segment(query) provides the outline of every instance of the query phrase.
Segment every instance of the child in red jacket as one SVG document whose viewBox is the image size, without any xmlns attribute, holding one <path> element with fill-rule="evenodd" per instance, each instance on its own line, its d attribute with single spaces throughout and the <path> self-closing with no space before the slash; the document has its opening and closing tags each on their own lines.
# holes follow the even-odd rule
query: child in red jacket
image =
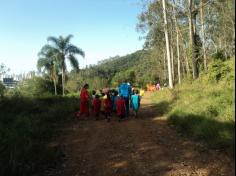
<svg viewBox="0 0 236 176">
<path fill-rule="evenodd" d="M 106 94 L 106 98 L 104 100 L 104 108 L 105 116 L 108 122 L 110 121 L 111 117 L 112 106 L 112 102 L 110 97 L 109 92 Z"/>
<path fill-rule="evenodd" d="M 116 100 L 116 108 L 117 116 L 119 117 L 119 121 L 125 117 L 126 109 L 125 110 L 126 106 L 125 100 L 122 95 L 120 96 L 118 96 Z"/>
<path fill-rule="evenodd" d="M 94 97 L 92 104 L 93 104 L 93 111 L 95 115 L 96 120 L 98 120 L 100 112 L 101 105 L 101 101 L 99 97 L 99 95 L 95 95 L 95 99 Z"/>
<path fill-rule="evenodd" d="M 88 91 L 89 85 L 87 84 L 85 84 L 82 89 L 80 95 L 80 111 L 76 114 L 77 118 L 81 117 L 84 114 L 86 114 L 87 118 L 89 115 L 89 98 L 90 100 Z"/>
</svg>

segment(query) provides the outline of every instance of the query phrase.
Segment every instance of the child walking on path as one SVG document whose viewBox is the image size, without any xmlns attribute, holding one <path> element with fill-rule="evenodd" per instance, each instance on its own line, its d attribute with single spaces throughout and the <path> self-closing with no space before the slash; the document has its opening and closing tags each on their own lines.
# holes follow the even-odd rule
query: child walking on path
<svg viewBox="0 0 236 176">
<path fill-rule="evenodd" d="M 112 104 L 112 112 L 114 112 L 115 114 L 116 110 L 116 102 L 118 94 L 118 91 L 114 90 L 112 93 L 112 98 L 111 96 Z"/>
<path fill-rule="evenodd" d="M 101 106 L 100 110 L 103 115 L 104 113 L 104 105 L 105 95 L 102 91 L 100 99 L 101 101 Z"/>
<path fill-rule="evenodd" d="M 140 107 L 140 99 L 141 99 L 139 95 L 139 91 L 137 90 L 133 91 L 136 93 L 133 95 L 131 95 L 131 107 L 133 110 L 135 114 L 135 117 L 137 117 L 137 114 Z"/>
<path fill-rule="evenodd" d="M 96 95 L 94 99 L 93 100 L 92 105 L 93 103 L 93 110 L 96 120 L 98 120 L 100 112 L 101 105 L 101 101 L 99 97 L 99 95 Z"/>
<path fill-rule="evenodd" d="M 93 90 L 92 93 L 92 100 L 95 99 L 96 94 L 96 90 Z"/>
<path fill-rule="evenodd" d="M 78 118 L 81 117 L 84 113 L 88 118 L 89 114 L 89 94 L 88 90 L 89 86 L 88 84 L 85 84 L 82 89 L 80 95 L 80 110 L 78 114 L 77 112 L 77 116 Z"/>
<path fill-rule="evenodd" d="M 105 116 L 108 122 L 109 122 L 111 118 L 112 104 L 111 100 L 110 95 L 111 94 L 107 93 L 104 100 L 104 108 Z"/>
<path fill-rule="evenodd" d="M 116 108 L 117 116 L 119 117 L 119 121 L 124 118 L 125 118 L 126 114 L 126 104 L 125 100 L 122 95 L 118 96 L 117 97 L 116 104 Z"/>
</svg>

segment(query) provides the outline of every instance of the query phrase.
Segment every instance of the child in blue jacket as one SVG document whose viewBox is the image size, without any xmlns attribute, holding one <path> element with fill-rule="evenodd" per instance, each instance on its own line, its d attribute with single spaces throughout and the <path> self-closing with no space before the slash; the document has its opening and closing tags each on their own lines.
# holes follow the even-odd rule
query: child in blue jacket
<svg viewBox="0 0 236 176">
<path fill-rule="evenodd" d="M 132 95 L 131 96 L 131 107 L 133 110 L 135 114 L 135 117 L 137 117 L 138 111 L 140 107 L 140 101 L 141 99 L 139 95 L 139 91 L 137 90 L 133 91 L 136 92 Z"/>
</svg>

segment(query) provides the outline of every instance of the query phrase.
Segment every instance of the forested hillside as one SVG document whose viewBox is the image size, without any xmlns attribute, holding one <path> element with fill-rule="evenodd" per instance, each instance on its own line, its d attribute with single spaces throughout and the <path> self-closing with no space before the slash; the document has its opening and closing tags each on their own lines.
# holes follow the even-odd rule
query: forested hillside
<svg viewBox="0 0 236 176">
<path fill-rule="evenodd" d="M 97 65 L 90 66 L 84 69 L 82 69 L 77 73 L 73 72 L 68 75 L 68 81 L 67 86 L 69 93 L 79 89 L 83 83 L 87 82 L 96 89 L 99 89 L 105 87 L 117 87 L 122 81 L 122 80 L 126 79 L 135 86 L 141 87 L 145 87 L 146 84 L 151 83 L 155 83 L 161 81 L 162 84 L 166 81 L 162 71 L 164 66 L 160 62 L 159 60 L 154 57 L 152 53 L 148 50 L 141 50 L 125 56 L 118 56 L 109 58 L 99 62 Z"/>
</svg>

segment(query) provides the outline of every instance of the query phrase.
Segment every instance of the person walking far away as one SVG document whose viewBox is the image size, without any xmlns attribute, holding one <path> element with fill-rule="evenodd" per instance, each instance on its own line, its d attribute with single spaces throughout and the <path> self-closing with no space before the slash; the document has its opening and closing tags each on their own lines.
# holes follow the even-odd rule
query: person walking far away
<svg viewBox="0 0 236 176">
<path fill-rule="evenodd" d="M 85 114 L 87 118 L 89 115 L 89 94 L 88 90 L 89 86 L 88 84 L 85 84 L 82 89 L 80 95 L 80 110 L 78 114 L 77 115 L 78 119 L 80 116 L 81 118 L 83 114 Z"/>
<path fill-rule="evenodd" d="M 119 87 L 119 95 L 123 97 L 125 101 L 126 107 L 126 117 L 130 116 L 129 115 L 129 101 L 131 93 L 131 88 L 130 84 L 127 83 L 127 80 L 125 80 Z"/>
<path fill-rule="evenodd" d="M 159 90 L 161 89 L 160 84 L 161 83 L 157 83 L 156 86 L 156 90 L 160 91 Z"/>
<path fill-rule="evenodd" d="M 141 96 L 139 97 L 143 97 L 145 92 L 144 89 L 141 88 L 140 91 L 139 95 Z"/>
</svg>

